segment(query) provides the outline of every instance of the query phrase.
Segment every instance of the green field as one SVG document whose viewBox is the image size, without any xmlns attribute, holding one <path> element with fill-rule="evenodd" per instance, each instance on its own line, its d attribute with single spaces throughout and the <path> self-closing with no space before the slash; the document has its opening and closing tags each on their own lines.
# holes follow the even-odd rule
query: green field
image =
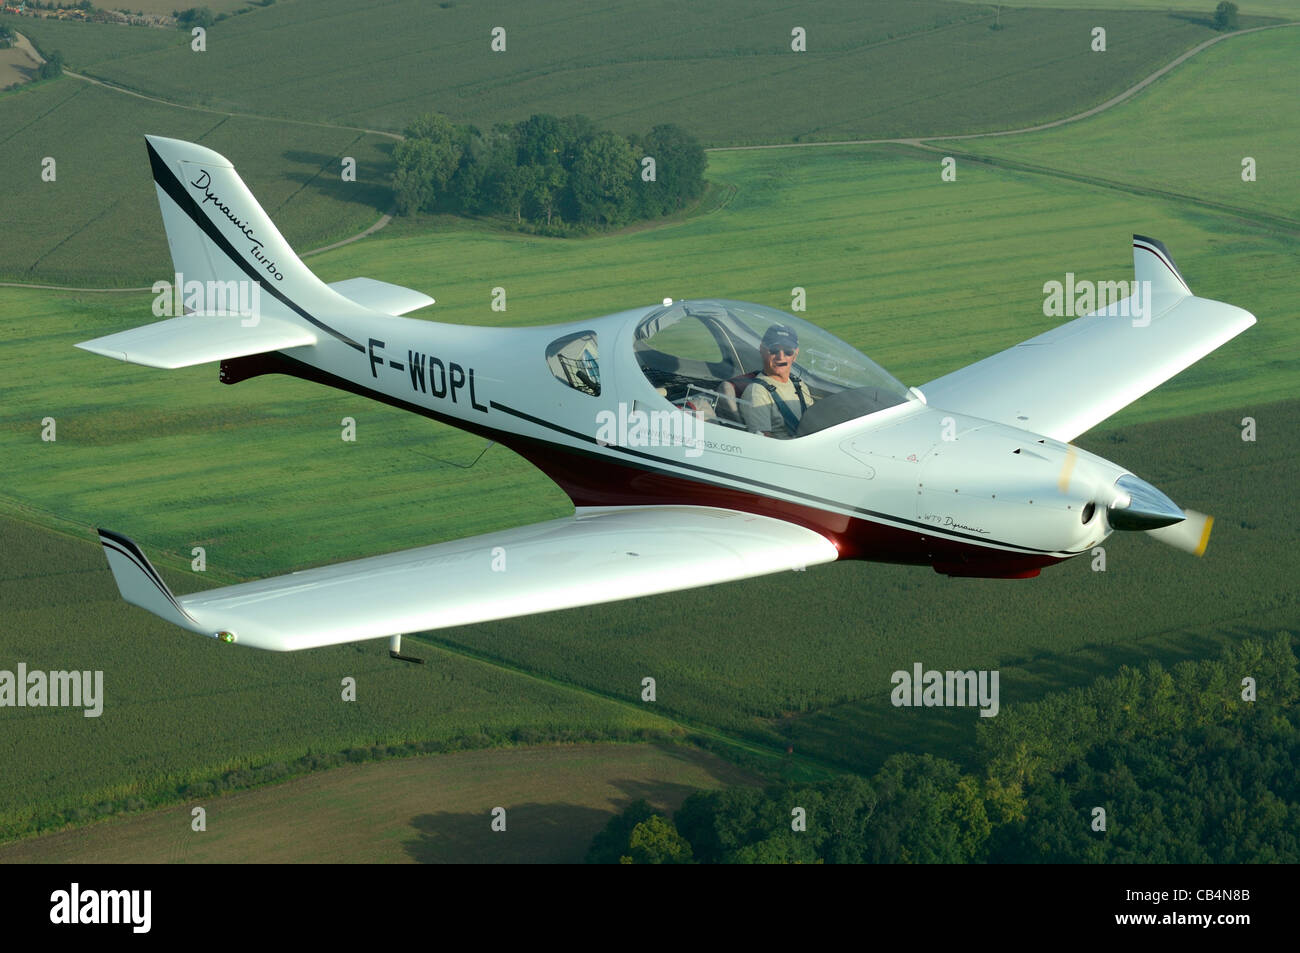
<svg viewBox="0 0 1300 953">
<path fill-rule="evenodd" d="M 289 765 L 309 754 L 328 755 L 349 749 L 433 739 L 448 750 L 508 743 L 679 735 L 681 730 L 657 715 L 430 648 L 423 666 L 393 663 L 378 643 L 297 655 L 245 652 L 220 654 L 218 642 L 180 637 L 159 620 L 122 605 L 99 545 L 0 516 L 0 531 L 6 544 L 0 566 L 0 599 L 5 633 L 0 668 L 13 672 L 24 661 L 30 670 L 102 670 L 104 682 L 103 714 L 89 719 L 76 708 L 0 708 L 0 841 L 63 811 L 74 817 L 102 802 L 135 798 L 141 807 L 178 788 L 227 776 L 227 784 L 238 786 L 241 772 L 267 765 Z M 196 580 L 159 567 L 177 587 L 194 588 Z M 356 702 L 342 701 L 342 678 L 356 679 Z"/>
<path fill-rule="evenodd" d="M 0 231 L 0 279 L 34 283 L 137 287 L 170 278 L 172 270 L 143 139 L 146 133 L 198 141 L 218 151 L 240 155 L 239 172 L 290 241 L 305 250 L 348 237 L 373 224 L 392 196 L 383 180 L 391 139 L 348 130 L 218 115 L 162 105 L 66 78 L 0 96 L 0 193 L 5 225 Z M 357 181 L 341 181 L 341 156 L 357 159 Z M 41 181 L 42 159 L 55 158 L 55 182 Z"/>
<path fill-rule="evenodd" d="M 1218 0 L 1183 0 L 1179 3 L 1168 0 L 1016 0 L 1014 6 L 1024 8 L 1076 9 L 1083 10 L 1131 10 L 1176 11 L 1200 18 L 1211 19 Z M 1239 16 L 1261 16 L 1294 19 L 1300 15 L 1300 2 L 1296 0 L 1238 0 Z M 984 0 L 960 0 L 981 7 L 991 6 Z"/>
<path fill-rule="evenodd" d="M 192 831 L 191 804 L 0 847 L 0 863 L 581 863 L 589 840 L 628 802 L 643 798 L 659 811 L 673 811 L 694 790 L 755 783 L 756 778 L 710 755 L 678 746 L 594 744 L 470 752 L 344 767 L 274 787 L 197 801 L 207 812 L 207 831 Z M 506 831 L 490 830 L 491 810 L 506 807 Z"/>
<path fill-rule="evenodd" d="M 1090 120 L 1039 133 L 934 144 L 1005 161 L 1072 174 L 1120 181 L 1127 186 L 1162 191 L 1291 220 L 1293 236 L 1300 228 L 1300 194 L 1294 162 L 1300 151 L 1300 122 L 1284 121 L 1260 125 L 1259 116 L 1294 117 L 1300 83 L 1300 27 L 1266 31 L 1226 41 L 1200 53 L 1188 67 L 1174 71 L 1132 99 Z M 1242 159 L 1248 155 L 1256 160 L 1256 182 L 1242 181 Z"/>
<path fill-rule="evenodd" d="M 1090 14 L 1008 10 L 1003 31 L 988 30 L 989 12 L 950 2 L 896 4 L 835 0 L 802 25 L 824 39 L 803 55 L 788 51 L 789 12 L 780 8 L 755 18 L 747 2 L 682 6 L 665 32 L 661 11 L 630 2 L 597 12 L 576 0 L 507 13 L 509 5 L 432 7 L 410 0 L 367 6 L 364 15 L 344 0 L 310 3 L 280 3 L 215 25 L 208 51 L 194 54 L 180 31 L 0 17 L 46 50 L 60 49 L 71 68 L 189 108 L 182 108 L 64 77 L 0 97 L 0 205 L 9 228 L 0 230 L 0 280 L 45 284 L 131 287 L 151 284 L 169 273 L 140 138 L 147 133 L 192 139 L 230 156 L 294 246 L 309 250 L 358 233 L 390 207 L 388 140 L 353 127 L 399 130 L 419 113 L 434 109 L 485 128 L 539 111 L 582 112 L 622 132 L 644 132 L 657 122 L 675 121 L 711 144 L 929 135 L 1013 128 L 1077 113 L 1123 89 L 1214 32 L 1187 20 L 1154 13 L 1114 13 L 1118 37 L 1103 58 L 1087 49 Z M 511 23 L 515 45 L 499 56 L 486 50 L 485 16 Z M 344 154 L 357 159 L 357 182 L 345 184 L 338 173 Z M 49 155 L 58 163 L 55 183 L 41 180 L 41 161 Z M 392 37 L 405 36 L 413 52 L 394 53 Z M 1136 32 L 1144 38 L 1139 46 L 1118 39 Z"/>
<path fill-rule="evenodd" d="M 193 53 L 185 33 L 8 18 L 42 49 L 62 49 L 70 68 L 175 102 L 398 131 L 415 115 L 433 109 L 484 128 L 534 112 L 582 113 L 625 134 L 671 120 L 714 144 L 918 135 L 1010 128 L 1071 114 L 1117 93 L 1214 32 L 1206 25 L 1166 13 L 1110 11 L 1104 15 L 1111 39 L 1104 56 L 1089 49 L 1095 12 L 1005 9 L 1000 31 L 992 31 L 993 9 L 935 0 L 828 0 L 809 10 L 735 0 L 700 5 L 682 0 L 648 4 L 626 0 L 596 7 L 578 0 L 526 5 L 501 0 L 443 6 L 404 0 L 359 6 L 347 0 L 315 0 L 310 4 L 282 3 L 219 23 L 208 31 L 206 52 Z M 507 29 L 507 51 L 491 52 L 491 27 Z M 791 29 L 807 30 L 808 52 L 791 51 Z"/>
</svg>

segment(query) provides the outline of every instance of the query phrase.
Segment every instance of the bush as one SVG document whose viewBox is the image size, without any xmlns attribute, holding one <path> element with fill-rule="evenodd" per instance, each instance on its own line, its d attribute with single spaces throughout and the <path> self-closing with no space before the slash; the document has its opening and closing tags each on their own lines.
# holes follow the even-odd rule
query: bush
<svg viewBox="0 0 1300 953">
<path fill-rule="evenodd" d="M 62 75 L 64 62 L 63 54 L 60 51 L 56 50 L 49 54 L 45 61 L 40 67 L 38 71 L 38 78 L 43 80 L 56 78 Z"/>
</svg>

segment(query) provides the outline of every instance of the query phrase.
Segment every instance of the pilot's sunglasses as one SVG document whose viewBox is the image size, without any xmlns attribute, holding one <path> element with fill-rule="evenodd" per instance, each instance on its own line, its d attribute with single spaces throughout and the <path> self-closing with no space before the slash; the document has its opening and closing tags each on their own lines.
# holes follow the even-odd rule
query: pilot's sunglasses
<svg viewBox="0 0 1300 953">
<path fill-rule="evenodd" d="M 792 357 L 798 348 L 785 349 L 787 348 L 769 348 L 768 352 L 774 356 L 788 356 Z"/>
</svg>

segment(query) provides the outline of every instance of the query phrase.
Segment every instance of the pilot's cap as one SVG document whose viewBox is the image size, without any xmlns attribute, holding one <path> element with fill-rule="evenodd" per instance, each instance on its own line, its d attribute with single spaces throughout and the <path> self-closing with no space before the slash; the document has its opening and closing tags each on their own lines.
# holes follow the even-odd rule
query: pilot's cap
<svg viewBox="0 0 1300 953">
<path fill-rule="evenodd" d="M 770 352 L 778 347 L 788 350 L 798 349 L 798 341 L 796 332 L 790 327 L 778 324 L 768 327 L 762 339 L 762 346 Z"/>
</svg>

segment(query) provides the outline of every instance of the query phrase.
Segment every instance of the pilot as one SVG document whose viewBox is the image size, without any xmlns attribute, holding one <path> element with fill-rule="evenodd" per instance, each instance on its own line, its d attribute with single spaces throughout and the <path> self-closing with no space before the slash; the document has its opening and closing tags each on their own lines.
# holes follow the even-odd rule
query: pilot
<svg viewBox="0 0 1300 953">
<path fill-rule="evenodd" d="M 814 399 L 807 385 L 792 371 L 799 352 L 797 335 L 793 328 L 779 324 L 768 327 L 762 339 L 759 352 L 764 368 L 746 389 L 742 408 L 746 429 L 782 440 L 794 436 L 801 418 Z"/>
</svg>

